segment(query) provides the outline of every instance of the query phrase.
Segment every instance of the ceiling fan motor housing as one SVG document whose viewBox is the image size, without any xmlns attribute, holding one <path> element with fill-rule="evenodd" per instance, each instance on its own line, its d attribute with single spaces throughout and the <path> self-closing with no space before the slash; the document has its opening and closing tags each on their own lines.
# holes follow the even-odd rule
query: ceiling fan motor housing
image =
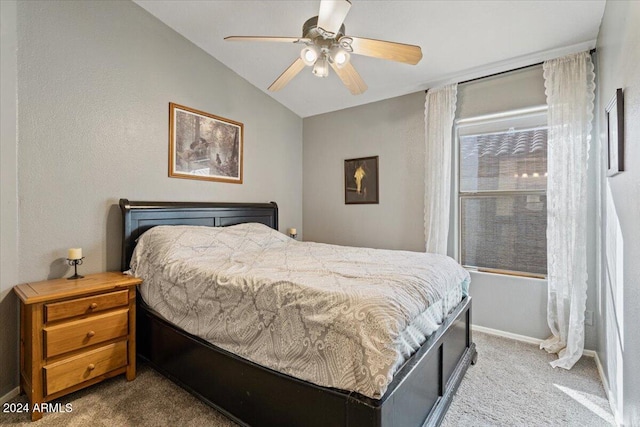
<svg viewBox="0 0 640 427">
<path fill-rule="evenodd" d="M 345 26 L 346 25 L 342 24 L 338 32 L 335 34 L 328 32 L 317 25 L 318 20 L 318 16 L 314 16 L 306 21 L 303 25 L 302 33 L 304 38 L 308 38 L 314 40 L 317 44 L 322 45 L 322 41 L 325 40 L 329 46 L 332 44 L 337 42 L 345 33 Z"/>
<path fill-rule="evenodd" d="M 328 74 L 328 66 L 327 61 L 341 68 L 349 61 L 349 54 L 352 50 L 349 43 L 351 39 L 344 36 L 346 26 L 342 24 L 338 32 L 334 34 L 326 31 L 317 25 L 318 21 L 318 15 L 307 20 L 303 26 L 303 38 L 312 41 L 306 43 L 310 46 L 305 48 L 301 51 L 301 57 L 307 66 L 314 66 L 313 74 L 320 77 L 326 77 Z M 307 51 L 314 51 L 316 56 L 312 55 L 306 58 Z"/>
</svg>

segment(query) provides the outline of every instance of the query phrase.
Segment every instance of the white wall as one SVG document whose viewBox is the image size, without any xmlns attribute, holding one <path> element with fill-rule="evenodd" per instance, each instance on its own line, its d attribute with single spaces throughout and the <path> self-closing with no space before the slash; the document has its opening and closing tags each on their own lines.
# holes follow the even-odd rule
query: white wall
<svg viewBox="0 0 640 427">
<path fill-rule="evenodd" d="M 598 72 L 598 96 L 596 112 L 601 149 L 600 154 L 601 206 L 601 271 L 599 291 L 598 321 L 599 327 L 598 354 L 603 366 L 617 418 L 628 426 L 640 426 L 640 334 L 637 329 L 640 322 L 640 146 L 640 50 L 640 1 L 607 1 L 597 42 Z M 625 129 L 625 171 L 608 179 L 603 172 L 606 167 L 606 121 L 604 109 L 618 87 L 624 89 Z"/>
<path fill-rule="evenodd" d="M 70 271 L 63 261 L 68 247 L 82 247 L 86 258 L 80 273 L 120 269 L 121 220 L 117 202 L 120 197 L 138 200 L 277 202 L 280 209 L 280 228 L 302 226 L 302 119 L 247 82 L 132 2 L 112 2 L 24 1 L 17 4 L 18 140 L 7 141 L 7 152 L 17 149 L 18 199 L 18 220 L 4 217 L 4 193 L 12 194 L 12 183 L 4 179 L 5 168 L 4 105 L 3 110 L 3 218 L 3 289 L 21 282 L 59 277 Z M 168 178 L 168 103 L 174 102 L 244 123 L 244 181 L 242 185 Z M 5 281 L 4 262 L 5 228 L 18 230 L 17 274 Z M 17 355 L 18 339 L 3 338 L 1 376 L 15 386 L 15 367 L 4 360 Z M 9 321 L 0 329 L 15 330 L 16 322 Z M 8 159 L 8 173 L 17 166 Z"/>
</svg>

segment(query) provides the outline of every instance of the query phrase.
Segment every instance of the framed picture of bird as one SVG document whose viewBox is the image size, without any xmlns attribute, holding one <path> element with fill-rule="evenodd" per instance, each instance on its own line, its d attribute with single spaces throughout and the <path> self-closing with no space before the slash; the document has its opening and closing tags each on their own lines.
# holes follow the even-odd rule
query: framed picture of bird
<svg viewBox="0 0 640 427">
<path fill-rule="evenodd" d="M 344 161 L 344 177 L 345 199 L 345 204 L 379 204 L 378 156 L 372 156 L 362 158 L 348 159 Z"/>
</svg>

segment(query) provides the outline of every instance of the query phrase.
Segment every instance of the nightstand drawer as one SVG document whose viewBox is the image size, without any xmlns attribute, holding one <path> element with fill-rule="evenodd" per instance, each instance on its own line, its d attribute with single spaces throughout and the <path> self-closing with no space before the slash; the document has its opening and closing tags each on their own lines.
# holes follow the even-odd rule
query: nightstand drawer
<svg viewBox="0 0 640 427">
<path fill-rule="evenodd" d="M 88 318 L 72 321 L 57 325 L 44 328 L 45 357 L 50 357 L 112 339 L 128 335 L 128 309 L 122 309 L 117 311 L 99 315 L 92 316 Z"/>
<path fill-rule="evenodd" d="M 128 381 L 134 380 L 136 375 L 136 287 L 143 281 L 119 272 L 106 272 L 88 275 L 81 279 L 69 280 L 64 278 L 21 284 L 13 288 L 20 301 L 20 386 L 29 399 L 32 420 L 40 419 L 46 410 L 44 403 L 117 375 L 125 374 Z"/>
<path fill-rule="evenodd" d="M 45 395 L 49 395 L 65 389 L 127 365 L 127 341 L 120 341 L 91 351 L 44 367 L 45 377 Z"/>
<path fill-rule="evenodd" d="M 45 305 L 45 322 L 49 322 L 97 312 L 121 306 L 128 306 L 128 290 L 113 292 L 105 294 L 55 303 Z"/>
</svg>

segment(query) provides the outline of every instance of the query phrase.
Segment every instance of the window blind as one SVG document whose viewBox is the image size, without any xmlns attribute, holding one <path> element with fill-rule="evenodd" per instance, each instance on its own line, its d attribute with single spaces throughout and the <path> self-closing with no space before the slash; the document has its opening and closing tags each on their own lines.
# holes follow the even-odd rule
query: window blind
<svg viewBox="0 0 640 427">
<path fill-rule="evenodd" d="M 461 262 L 465 267 L 546 276 L 546 192 L 547 170 L 547 127 L 537 126 L 520 129 L 510 128 L 498 131 L 459 135 L 459 179 L 460 251 Z"/>
</svg>

